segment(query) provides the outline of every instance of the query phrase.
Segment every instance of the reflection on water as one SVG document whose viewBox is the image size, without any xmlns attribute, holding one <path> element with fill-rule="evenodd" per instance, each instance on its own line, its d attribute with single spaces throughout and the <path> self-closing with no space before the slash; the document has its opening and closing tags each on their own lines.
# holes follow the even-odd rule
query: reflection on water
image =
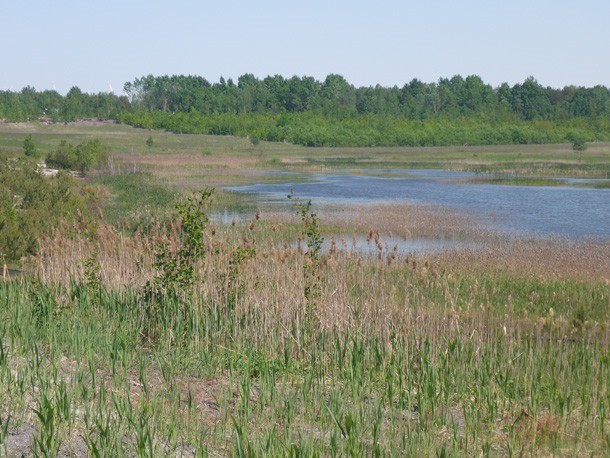
<svg viewBox="0 0 610 458">
<path fill-rule="evenodd" d="M 303 199 L 312 199 L 316 205 L 334 204 L 339 205 L 395 203 L 400 202 L 440 205 L 472 213 L 494 225 L 498 230 L 512 234 L 526 234 L 538 236 L 558 235 L 577 240 L 591 237 L 610 240 L 610 189 L 558 186 L 513 186 L 456 182 L 477 175 L 472 173 L 437 170 L 359 170 L 357 175 L 346 171 L 311 175 L 310 181 L 280 184 L 261 184 L 229 188 L 234 191 L 252 193 L 258 203 L 287 205 L 286 195 L 291 194 Z M 579 182 L 571 178 L 570 183 Z"/>
<path fill-rule="evenodd" d="M 384 256 L 393 253 L 400 255 L 419 255 L 428 254 L 445 251 L 449 249 L 477 249 L 481 248 L 481 244 L 473 241 L 467 241 L 456 239 L 431 239 L 420 237 L 409 238 L 381 237 L 377 240 L 371 239 L 367 240 L 365 236 L 359 236 L 345 237 L 340 235 L 338 236 L 326 236 L 324 241 L 323 248 L 326 251 L 332 250 L 333 246 L 338 251 L 351 252 L 366 255 L 376 255 L 380 254 Z"/>
<path fill-rule="evenodd" d="M 231 210 L 226 210 L 217 212 L 210 214 L 210 220 L 219 224 L 228 225 L 242 222 L 247 218 L 243 213 Z"/>
</svg>

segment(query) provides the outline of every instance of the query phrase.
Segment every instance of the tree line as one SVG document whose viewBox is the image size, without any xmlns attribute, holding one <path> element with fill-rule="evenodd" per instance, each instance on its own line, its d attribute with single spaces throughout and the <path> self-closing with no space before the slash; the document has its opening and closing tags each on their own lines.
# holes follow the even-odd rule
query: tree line
<svg viewBox="0 0 610 458">
<path fill-rule="evenodd" d="M 110 93 L 87 94 L 74 87 L 63 97 L 55 91 L 38 92 L 28 86 L 20 92 L 0 91 L 0 117 L 10 121 L 22 121 L 44 117 L 54 121 L 67 121 L 90 117 L 110 119 L 140 127 L 166 129 L 174 132 L 241 135 L 272 141 L 287 141 L 308 145 L 413 145 L 539 143 L 566 141 L 577 135 L 589 140 L 610 140 L 610 89 L 600 85 L 591 88 L 570 86 L 559 89 L 543 86 L 531 77 L 513 87 L 505 83 L 497 87 L 487 84 L 478 76 L 444 78 L 429 84 L 414 79 L 401 87 L 355 87 L 340 75 L 330 74 L 321 82 L 310 76 L 286 78 L 278 74 L 261 79 L 246 73 L 235 81 L 222 78 L 214 84 L 199 76 L 145 76 L 126 83 L 121 97 Z"/>
<path fill-rule="evenodd" d="M 72 87 L 64 97 L 55 90 L 37 91 L 28 85 L 19 92 L 9 91 L 0 91 L 0 118 L 10 122 L 23 122 L 44 119 L 54 122 L 68 122 L 84 118 L 95 118 L 111 120 L 116 118 L 119 113 L 132 110 L 127 96 L 118 96 L 112 93 L 104 93 L 90 94 L 82 92 L 78 87 Z"/>
<path fill-rule="evenodd" d="M 188 113 L 194 111 L 205 114 L 232 113 L 236 114 L 285 112 L 292 113 L 312 112 L 332 116 L 343 116 L 355 114 L 389 115 L 414 120 L 479 116 L 508 119 L 534 120 L 538 119 L 562 121 L 576 117 L 597 117 L 610 115 L 610 90 L 602 85 L 591 88 L 569 86 L 559 89 L 541 86 L 533 77 L 511 87 L 506 82 L 495 89 L 474 74 L 465 78 L 458 75 L 448 79 L 440 79 L 438 83 L 425 83 L 415 79 L 401 87 L 354 87 L 342 76 L 330 73 L 322 83 L 311 77 L 293 77 L 288 79 L 279 75 L 269 76 L 261 80 L 249 73 L 238 77 L 237 83 L 223 78 L 217 83 L 211 84 L 204 78 L 195 76 L 146 76 L 125 84 L 124 90 L 133 108 L 138 110 Z"/>
</svg>

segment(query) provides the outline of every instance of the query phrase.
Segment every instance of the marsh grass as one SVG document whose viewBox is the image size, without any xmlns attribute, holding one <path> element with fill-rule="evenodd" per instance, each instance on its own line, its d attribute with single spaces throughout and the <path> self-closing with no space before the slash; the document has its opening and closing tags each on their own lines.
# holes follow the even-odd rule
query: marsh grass
<svg viewBox="0 0 610 458">
<path fill-rule="evenodd" d="M 149 174 L 140 172 L 102 177 L 93 182 L 100 197 L 105 219 L 112 224 L 123 222 L 127 219 L 134 227 L 148 219 L 151 224 L 153 219 L 163 220 L 163 213 L 168 217 L 176 197 L 176 192 L 159 183 Z"/>
<path fill-rule="evenodd" d="M 592 187 L 600 189 L 610 189 L 610 181 L 600 181 L 596 182 L 592 182 Z"/>
<path fill-rule="evenodd" d="M 340 244 L 322 254 L 318 265 L 316 307 L 312 309 L 305 294 L 308 279 L 306 243 L 288 244 L 281 224 L 262 212 L 234 225 L 207 225 L 204 236 L 206 253 L 196 275 L 194 294 L 160 296 L 156 314 L 150 314 L 143 286 L 156 275 L 155 252 L 160 245 L 170 251 L 179 246 L 179 223 L 170 221 L 128 235 L 112 226 L 102 226 L 94 237 L 66 237 L 75 231 L 60 231 L 47 240 L 35 266 L 35 277 L 0 284 L 0 417 L 10 432 L 29 431 L 29 445 L 40 454 L 70 453 L 112 456 L 303 455 L 531 455 L 587 456 L 603 454 L 609 444 L 608 283 L 603 278 L 606 245 L 539 246 L 528 241 L 485 256 L 455 253 L 428 259 L 417 257 L 364 257 Z M 565 264 L 565 269 L 556 276 L 518 274 L 528 251 L 543 271 Z M 235 258 L 238 249 L 255 248 L 250 256 Z M 585 268 L 597 273 L 581 277 L 576 273 Z M 299 217 L 286 227 L 298 232 Z"/>
<path fill-rule="evenodd" d="M 479 175 L 475 177 L 456 181 L 459 183 L 474 184 L 486 184 L 512 186 L 542 186 L 583 187 L 601 189 L 610 188 L 610 181 L 603 179 L 597 179 L 585 180 L 578 182 L 570 181 L 562 179 L 565 175 L 555 178 L 548 178 L 533 176 L 522 176 L 493 174 L 491 175 Z M 605 176 L 602 172 L 601 176 Z"/>
<path fill-rule="evenodd" d="M 531 177 L 524 177 L 493 175 L 488 177 L 482 176 L 478 176 L 474 178 L 466 180 L 465 181 L 470 184 L 491 184 L 511 186 L 567 186 L 565 181 L 547 178 Z"/>
<path fill-rule="evenodd" d="M 606 242 L 593 240 L 577 241 L 558 237 L 545 239 L 506 239 L 501 243 L 486 244 L 483 249 L 473 250 L 450 250 L 430 256 L 434 261 L 448 268 L 475 276 L 483 274 L 504 275 L 519 281 L 535 278 L 544 281 L 557 281 L 570 280 L 578 282 L 593 282 L 610 283 L 610 245 Z"/>
</svg>

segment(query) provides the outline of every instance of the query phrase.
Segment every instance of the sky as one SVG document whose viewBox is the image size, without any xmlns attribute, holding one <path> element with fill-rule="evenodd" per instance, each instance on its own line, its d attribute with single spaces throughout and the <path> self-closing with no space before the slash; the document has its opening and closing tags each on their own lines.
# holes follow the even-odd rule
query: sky
<svg viewBox="0 0 610 458">
<path fill-rule="evenodd" d="M 269 75 L 312 76 L 322 82 L 329 73 L 340 74 L 355 86 L 402 86 L 415 78 L 428 83 L 458 75 L 477 75 L 494 87 L 506 82 L 512 86 L 532 75 L 541 85 L 559 88 L 570 85 L 591 87 L 600 84 L 610 88 L 610 1 L 606 0 L 402 0 L 300 0 L 215 1 L 173 0 L 0 0 L 0 90 L 19 91 L 27 85 L 39 90 L 54 89 L 64 95 L 73 85 L 88 93 L 112 92 L 121 95 L 124 83 L 146 75 L 200 75 L 212 83 L 250 73 L 261 79 Z"/>
</svg>

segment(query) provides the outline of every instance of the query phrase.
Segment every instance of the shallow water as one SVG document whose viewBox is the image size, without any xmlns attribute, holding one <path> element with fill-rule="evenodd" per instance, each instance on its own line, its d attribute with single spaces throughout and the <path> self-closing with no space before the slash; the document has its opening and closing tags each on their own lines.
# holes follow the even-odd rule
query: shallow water
<svg viewBox="0 0 610 458">
<path fill-rule="evenodd" d="M 437 170 L 380 170 L 337 171 L 311 174 L 307 182 L 276 184 L 259 184 L 229 188 L 235 191 L 253 194 L 253 199 L 262 204 L 287 205 L 287 195 L 293 195 L 303 200 L 312 199 L 314 205 L 332 204 L 338 205 L 396 203 L 401 202 L 440 205 L 474 214 L 500 231 L 515 235 L 552 236 L 561 236 L 576 240 L 591 238 L 610 240 L 610 189 L 601 189 L 565 186 L 521 186 L 468 183 L 462 180 L 476 176 L 472 173 Z M 570 183 L 578 183 L 579 179 L 571 179 Z"/>
<path fill-rule="evenodd" d="M 472 249 L 474 250 L 482 248 L 482 244 L 472 241 L 467 241 L 455 239 L 431 239 L 422 237 L 406 238 L 384 235 L 380 236 L 380 246 L 373 240 L 368 240 L 362 236 L 356 236 L 346 237 L 339 235 L 337 236 L 325 236 L 323 246 L 324 251 L 330 250 L 334 241 L 337 250 L 345 252 L 355 252 L 365 255 L 374 255 L 381 254 L 385 256 L 393 252 L 399 255 L 407 255 L 412 254 L 421 255 L 441 252 L 451 249 Z"/>
</svg>

